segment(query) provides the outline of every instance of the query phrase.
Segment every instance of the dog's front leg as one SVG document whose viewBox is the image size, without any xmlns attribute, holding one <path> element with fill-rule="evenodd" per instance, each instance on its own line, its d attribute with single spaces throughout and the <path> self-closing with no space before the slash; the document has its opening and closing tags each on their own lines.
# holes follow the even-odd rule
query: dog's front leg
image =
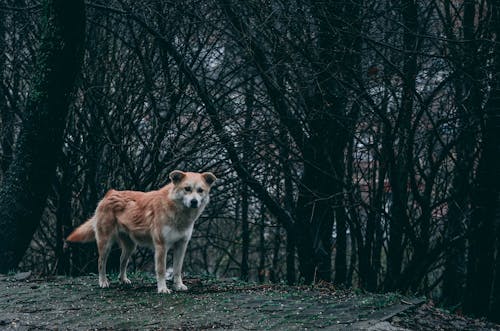
<svg viewBox="0 0 500 331">
<path fill-rule="evenodd" d="M 158 293 L 166 293 L 168 294 L 172 292 L 167 288 L 166 283 L 165 275 L 166 271 L 166 261 L 167 251 L 166 247 L 162 244 L 156 244 L 155 247 L 155 267 L 157 282 Z"/>
<path fill-rule="evenodd" d="M 174 247 L 173 258 L 173 286 L 175 290 L 180 291 L 185 291 L 189 288 L 183 284 L 182 279 L 182 267 L 188 242 L 190 240 L 182 240 L 176 243 Z"/>
</svg>

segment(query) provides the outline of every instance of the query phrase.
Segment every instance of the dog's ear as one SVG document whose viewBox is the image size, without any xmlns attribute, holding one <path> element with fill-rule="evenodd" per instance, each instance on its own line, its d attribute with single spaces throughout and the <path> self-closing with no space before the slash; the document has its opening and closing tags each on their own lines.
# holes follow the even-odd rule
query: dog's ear
<svg viewBox="0 0 500 331">
<path fill-rule="evenodd" d="M 207 184 L 210 186 L 215 182 L 217 178 L 216 178 L 214 174 L 210 172 L 205 172 L 201 174 Z"/>
<path fill-rule="evenodd" d="M 179 170 L 174 170 L 169 174 L 169 178 L 171 179 L 173 183 L 177 185 L 178 183 L 182 181 L 182 180 L 186 175 L 185 173 Z"/>
</svg>

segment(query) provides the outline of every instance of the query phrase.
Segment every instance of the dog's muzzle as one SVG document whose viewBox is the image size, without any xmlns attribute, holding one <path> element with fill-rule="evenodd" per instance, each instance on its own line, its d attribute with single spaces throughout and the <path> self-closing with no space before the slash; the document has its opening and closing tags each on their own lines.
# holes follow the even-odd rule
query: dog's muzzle
<svg viewBox="0 0 500 331">
<path fill-rule="evenodd" d="M 198 200 L 194 199 L 190 201 L 190 208 L 198 208 Z"/>
</svg>

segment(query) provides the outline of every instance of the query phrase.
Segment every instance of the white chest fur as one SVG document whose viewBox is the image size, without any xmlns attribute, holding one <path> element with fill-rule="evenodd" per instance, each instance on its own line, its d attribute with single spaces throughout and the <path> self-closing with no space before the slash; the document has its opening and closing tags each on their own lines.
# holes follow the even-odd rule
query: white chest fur
<svg viewBox="0 0 500 331">
<path fill-rule="evenodd" d="M 193 229 L 193 226 L 189 226 L 189 227 L 181 231 L 180 231 L 173 227 L 166 225 L 165 225 L 162 230 L 162 234 L 167 245 L 170 246 L 174 244 L 178 241 L 183 240 L 189 241 L 191 237 Z"/>
</svg>

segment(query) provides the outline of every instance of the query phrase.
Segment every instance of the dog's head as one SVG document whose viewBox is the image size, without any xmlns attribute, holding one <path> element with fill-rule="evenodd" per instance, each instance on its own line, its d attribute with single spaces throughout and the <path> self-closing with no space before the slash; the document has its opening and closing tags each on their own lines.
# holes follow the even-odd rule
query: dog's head
<svg viewBox="0 0 500 331">
<path fill-rule="evenodd" d="M 201 173 L 185 172 L 175 170 L 170 173 L 169 177 L 174 185 L 172 192 L 172 198 L 177 201 L 182 203 L 185 207 L 194 209 L 199 208 L 203 208 L 209 201 L 209 195 L 210 189 L 217 178 L 212 173 L 208 172 Z"/>
</svg>

